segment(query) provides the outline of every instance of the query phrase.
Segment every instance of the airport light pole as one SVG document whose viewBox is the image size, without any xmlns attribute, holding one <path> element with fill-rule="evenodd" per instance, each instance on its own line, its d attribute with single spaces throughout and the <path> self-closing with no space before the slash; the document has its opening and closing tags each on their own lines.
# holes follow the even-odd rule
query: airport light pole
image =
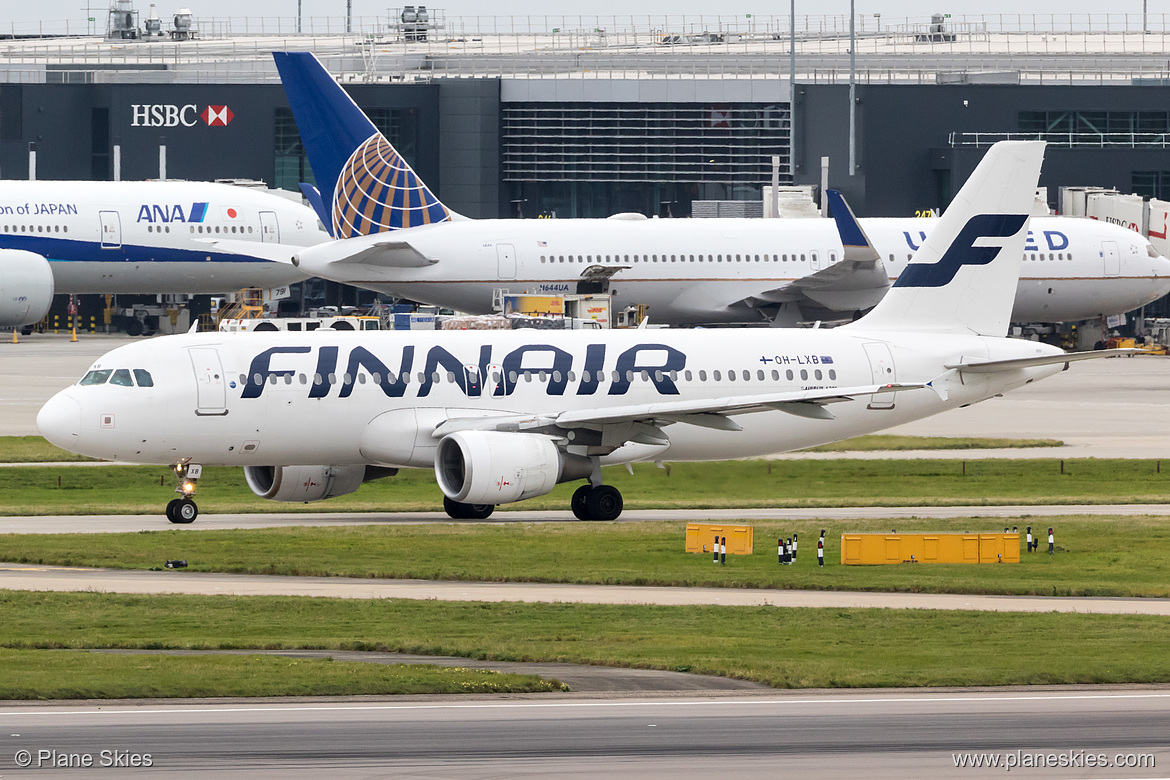
<svg viewBox="0 0 1170 780">
<path fill-rule="evenodd" d="M 856 41 L 855 30 L 855 0 L 850 0 L 850 18 L 849 22 L 850 42 L 849 108 L 849 176 L 855 176 L 856 170 L 856 81 L 855 58 Z"/>
<path fill-rule="evenodd" d="M 796 149 L 796 111 L 797 93 L 795 83 L 796 58 L 795 47 L 795 0 L 790 0 L 790 56 L 789 60 L 790 70 L 790 103 L 789 126 L 789 161 L 790 177 L 795 185 Z"/>
</svg>

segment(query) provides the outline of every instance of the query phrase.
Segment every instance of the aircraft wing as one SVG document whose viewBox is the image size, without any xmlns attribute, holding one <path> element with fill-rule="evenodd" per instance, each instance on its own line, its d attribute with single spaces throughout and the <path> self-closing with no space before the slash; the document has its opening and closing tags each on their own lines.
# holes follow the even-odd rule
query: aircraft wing
<svg viewBox="0 0 1170 780">
<path fill-rule="evenodd" d="M 299 265 L 302 260 L 311 260 L 314 268 L 320 268 L 324 264 L 357 264 L 388 268 L 420 268 L 435 264 L 438 260 L 425 256 L 407 241 L 394 238 L 392 233 L 353 237 L 340 241 L 329 242 L 301 249 L 293 263 Z"/>
<path fill-rule="evenodd" d="M 288 245 L 277 243 L 231 239 L 205 239 L 201 241 L 220 251 L 243 256 L 248 256 L 285 264 L 295 264 L 293 258 L 303 247 L 296 245 Z"/>
<path fill-rule="evenodd" d="M 803 303 L 810 302 L 833 311 L 850 312 L 872 308 L 884 295 L 891 285 L 884 263 L 876 256 L 871 258 L 843 259 L 825 268 L 774 288 L 758 292 L 732 304 L 756 308 L 785 303 Z"/>
<path fill-rule="evenodd" d="M 760 292 L 737 303 L 755 308 L 784 303 L 804 304 L 809 302 L 832 311 L 852 312 L 872 308 L 884 295 L 891 285 L 884 263 L 842 195 L 837 190 L 827 190 L 826 194 L 843 247 L 842 259 L 838 262 L 777 288 Z"/>
<path fill-rule="evenodd" d="M 462 430 L 484 430 L 562 433 L 571 430 L 603 430 L 615 427 L 623 432 L 623 440 L 665 439 L 659 428 L 672 423 L 682 423 L 720 430 L 737 431 L 743 428 L 731 416 L 770 410 L 776 410 L 813 419 L 834 419 L 834 415 L 825 407 L 830 404 L 848 401 L 858 396 L 891 393 L 928 387 L 924 384 L 888 384 L 702 399 L 660 402 L 568 411 L 546 415 L 508 415 L 449 419 L 437 426 L 432 435 L 437 438 Z"/>
</svg>

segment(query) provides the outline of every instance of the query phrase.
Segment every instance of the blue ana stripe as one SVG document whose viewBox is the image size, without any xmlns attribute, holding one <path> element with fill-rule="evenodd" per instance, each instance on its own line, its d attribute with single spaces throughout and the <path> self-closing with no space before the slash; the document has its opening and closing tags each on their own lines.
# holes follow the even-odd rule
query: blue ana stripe
<svg viewBox="0 0 1170 780">
<path fill-rule="evenodd" d="M 97 242 L 35 236 L 0 234 L 0 249 L 15 249 L 29 251 L 40 255 L 53 262 L 206 262 L 209 257 L 212 262 L 230 263 L 273 262 L 263 258 L 215 251 L 209 246 L 206 251 L 124 244 L 116 248 L 104 248 Z"/>
</svg>

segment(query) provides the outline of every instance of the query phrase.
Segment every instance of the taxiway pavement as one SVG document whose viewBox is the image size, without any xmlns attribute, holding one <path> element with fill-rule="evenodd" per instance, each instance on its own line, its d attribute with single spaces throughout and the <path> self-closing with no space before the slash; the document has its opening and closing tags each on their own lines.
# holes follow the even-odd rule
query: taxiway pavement
<svg viewBox="0 0 1170 780">
<path fill-rule="evenodd" d="M 968 610 L 1014 612 L 1065 612 L 1069 613 L 1170 615 L 1170 599 L 1136 598 L 1053 597 L 726 588 L 630 586 L 541 583 L 475 582 L 207 573 L 184 570 L 124 570 L 0 563 L 0 590 L 157 594 L 301 596 L 358 599 L 398 599 L 455 601 L 696 606 L 752 606 Z"/>
</svg>

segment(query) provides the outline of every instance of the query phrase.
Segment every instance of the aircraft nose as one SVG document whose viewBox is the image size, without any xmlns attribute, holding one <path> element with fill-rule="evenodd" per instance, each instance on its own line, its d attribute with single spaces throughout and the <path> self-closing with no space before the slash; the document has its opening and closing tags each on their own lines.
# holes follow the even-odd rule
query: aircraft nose
<svg viewBox="0 0 1170 780">
<path fill-rule="evenodd" d="M 75 452 L 81 425 L 81 406 L 68 392 L 60 392 L 54 396 L 42 407 L 37 417 L 37 424 L 42 436 L 52 444 L 68 451 Z"/>
</svg>

